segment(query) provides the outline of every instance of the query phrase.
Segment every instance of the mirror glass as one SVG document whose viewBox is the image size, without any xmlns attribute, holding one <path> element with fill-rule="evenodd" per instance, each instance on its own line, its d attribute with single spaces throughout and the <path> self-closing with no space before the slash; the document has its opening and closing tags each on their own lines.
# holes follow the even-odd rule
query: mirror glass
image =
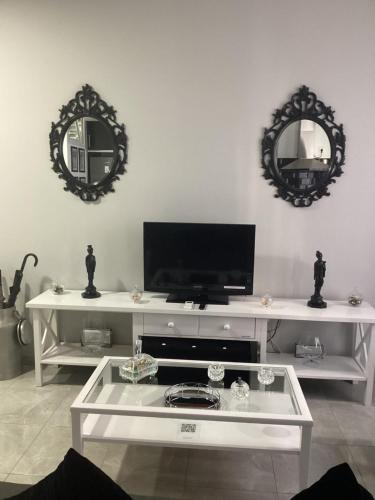
<svg viewBox="0 0 375 500">
<path fill-rule="evenodd" d="M 290 187 L 303 190 L 315 187 L 319 185 L 325 181 L 329 173 L 329 169 L 331 161 L 331 148 L 329 138 L 325 131 L 319 124 L 312 120 L 303 119 L 290 123 L 281 133 L 275 148 L 275 165 L 279 174 Z"/>
<path fill-rule="evenodd" d="M 73 121 L 67 130 L 63 140 L 63 155 L 65 164 L 71 175 L 79 181 L 88 184 L 96 184 L 102 181 L 111 171 L 113 165 L 115 144 L 109 127 L 104 123 L 96 118 L 88 117 L 80 117 Z"/>
</svg>

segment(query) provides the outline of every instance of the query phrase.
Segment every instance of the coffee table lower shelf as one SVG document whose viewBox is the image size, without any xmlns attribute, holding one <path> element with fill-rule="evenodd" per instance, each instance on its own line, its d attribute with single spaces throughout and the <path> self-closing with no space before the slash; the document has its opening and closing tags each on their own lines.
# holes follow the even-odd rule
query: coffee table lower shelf
<svg viewBox="0 0 375 500">
<path fill-rule="evenodd" d="M 204 421 L 194 420 L 184 421 L 180 419 L 148 417 L 137 417 L 118 415 L 105 415 L 89 414 L 83 423 L 82 436 L 83 441 L 96 441 L 121 442 L 141 445 L 209 449 L 224 449 L 228 450 L 249 449 L 253 451 L 263 451 L 289 453 L 300 453 L 301 447 L 301 431 L 299 426 L 249 423 L 239 423 L 212 421 Z M 182 423 L 196 424 L 195 433 L 181 433 L 181 427 Z"/>
</svg>

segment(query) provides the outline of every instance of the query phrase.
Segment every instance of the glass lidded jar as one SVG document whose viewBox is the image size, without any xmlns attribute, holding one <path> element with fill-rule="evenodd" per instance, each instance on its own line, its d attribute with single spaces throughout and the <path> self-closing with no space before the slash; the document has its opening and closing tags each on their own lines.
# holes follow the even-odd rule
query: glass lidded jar
<svg viewBox="0 0 375 500">
<path fill-rule="evenodd" d="M 234 381 L 231 385 L 231 393 L 234 398 L 240 400 L 246 399 L 249 395 L 250 391 L 249 385 L 244 381 L 243 381 L 241 377 L 238 377 L 236 381 Z"/>
</svg>

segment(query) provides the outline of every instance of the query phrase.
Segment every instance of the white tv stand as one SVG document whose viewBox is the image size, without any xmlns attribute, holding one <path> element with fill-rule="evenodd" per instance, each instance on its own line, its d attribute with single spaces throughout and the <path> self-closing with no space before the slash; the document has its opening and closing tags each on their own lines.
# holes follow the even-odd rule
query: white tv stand
<svg viewBox="0 0 375 500">
<path fill-rule="evenodd" d="M 206 310 L 199 310 L 197 305 L 193 310 L 185 310 L 182 304 L 166 303 L 165 295 L 145 293 L 140 304 L 133 304 L 127 292 L 102 292 L 102 297 L 95 299 L 82 299 L 80 291 L 66 291 L 61 295 L 55 295 L 49 290 L 28 302 L 25 306 L 33 310 L 36 385 L 43 385 L 42 366 L 46 364 L 96 366 L 104 355 L 115 356 L 129 356 L 132 352 L 132 346 L 117 345 L 105 350 L 100 356 L 87 354 L 81 350 L 79 342 L 73 344 L 64 342 L 59 336 L 57 316 L 59 310 L 131 313 L 133 320 L 133 346 L 139 335 L 150 335 L 240 340 L 258 340 L 260 348 L 260 362 L 293 365 L 299 378 L 331 379 L 361 382 L 365 383 L 364 403 L 369 406 L 372 401 L 375 365 L 375 309 L 365 301 L 358 307 L 353 307 L 343 301 L 328 301 L 328 309 L 313 309 L 306 306 L 306 300 L 292 299 L 275 299 L 271 307 L 267 308 L 261 305 L 259 299 L 254 297 L 247 298 L 233 297 L 228 305 L 207 305 Z M 266 354 L 268 321 L 275 319 L 301 321 L 348 323 L 353 324 L 353 347 L 351 356 L 327 356 L 318 364 L 309 364 L 291 354 Z M 48 310 L 48 318 L 43 314 L 43 310 Z"/>
</svg>

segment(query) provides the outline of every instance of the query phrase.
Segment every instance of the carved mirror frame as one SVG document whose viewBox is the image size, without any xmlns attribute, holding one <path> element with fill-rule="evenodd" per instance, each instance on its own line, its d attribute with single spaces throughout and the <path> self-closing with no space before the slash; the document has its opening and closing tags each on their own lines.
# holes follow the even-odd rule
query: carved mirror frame
<svg viewBox="0 0 375 500">
<path fill-rule="evenodd" d="M 50 142 L 50 157 L 53 164 L 52 169 L 58 174 L 59 178 L 64 179 L 66 183 L 64 190 L 69 191 L 80 197 L 84 201 L 96 201 L 100 197 L 109 192 L 114 192 L 113 182 L 120 179 L 118 175 L 126 173 L 125 165 L 127 161 L 127 138 L 124 124 L 119 124 L 116 119 L 116 112 L 112 106 L 108 105 L 90 85 L 86 84 L 76 93 L 74 98 L 69 101 L 67 105 L 63 105 L 60 111 L 60 119 L 56 124 L 52 123 L 51 131 L 49 136 Z M 96 119 L 105 125 L 110 132 L 114 146 L 112 166 L 110 172 L 106 175 L 98 182 L 90 184 L 82 182 L 71 174 L 66 164 L 63 153 L 63 144 L 64 138 L 71 124 L 76 120 L 83 117 L 91 117 Z"/>
<path fill-rule="evenodd" d="M 271 127 L 265 130 L 262 142 L 262 166 L 264 170 L 263 176 L 270 181 L 269 184 L 276 186 L 277 191 L 274 197 L 279 197 L 291 203 L 296 207 L 307 207 L 324 196 L 329 196 L 328 186 L 336 181 L 333 177 L 340 177 L 343 172 L 342 167 L 345 160 L 345 137 L 342 124 L 338 125 L 334 122 L 334 111 L 330 106 L 326 106 L 307 86 L 303 85 L 298 90 L 284 106 L 273 113 L 273 123 Z M 330 142 L 331 154 L 327 175 L 322 183 L 304 189 L 294 188 L 287 183 L 280 173 L 276 163 L 276 152 L 279 138 L 288 125 L 301 119 L 314 121 L 321 126 L 326 133 Z"/>
</svg>

